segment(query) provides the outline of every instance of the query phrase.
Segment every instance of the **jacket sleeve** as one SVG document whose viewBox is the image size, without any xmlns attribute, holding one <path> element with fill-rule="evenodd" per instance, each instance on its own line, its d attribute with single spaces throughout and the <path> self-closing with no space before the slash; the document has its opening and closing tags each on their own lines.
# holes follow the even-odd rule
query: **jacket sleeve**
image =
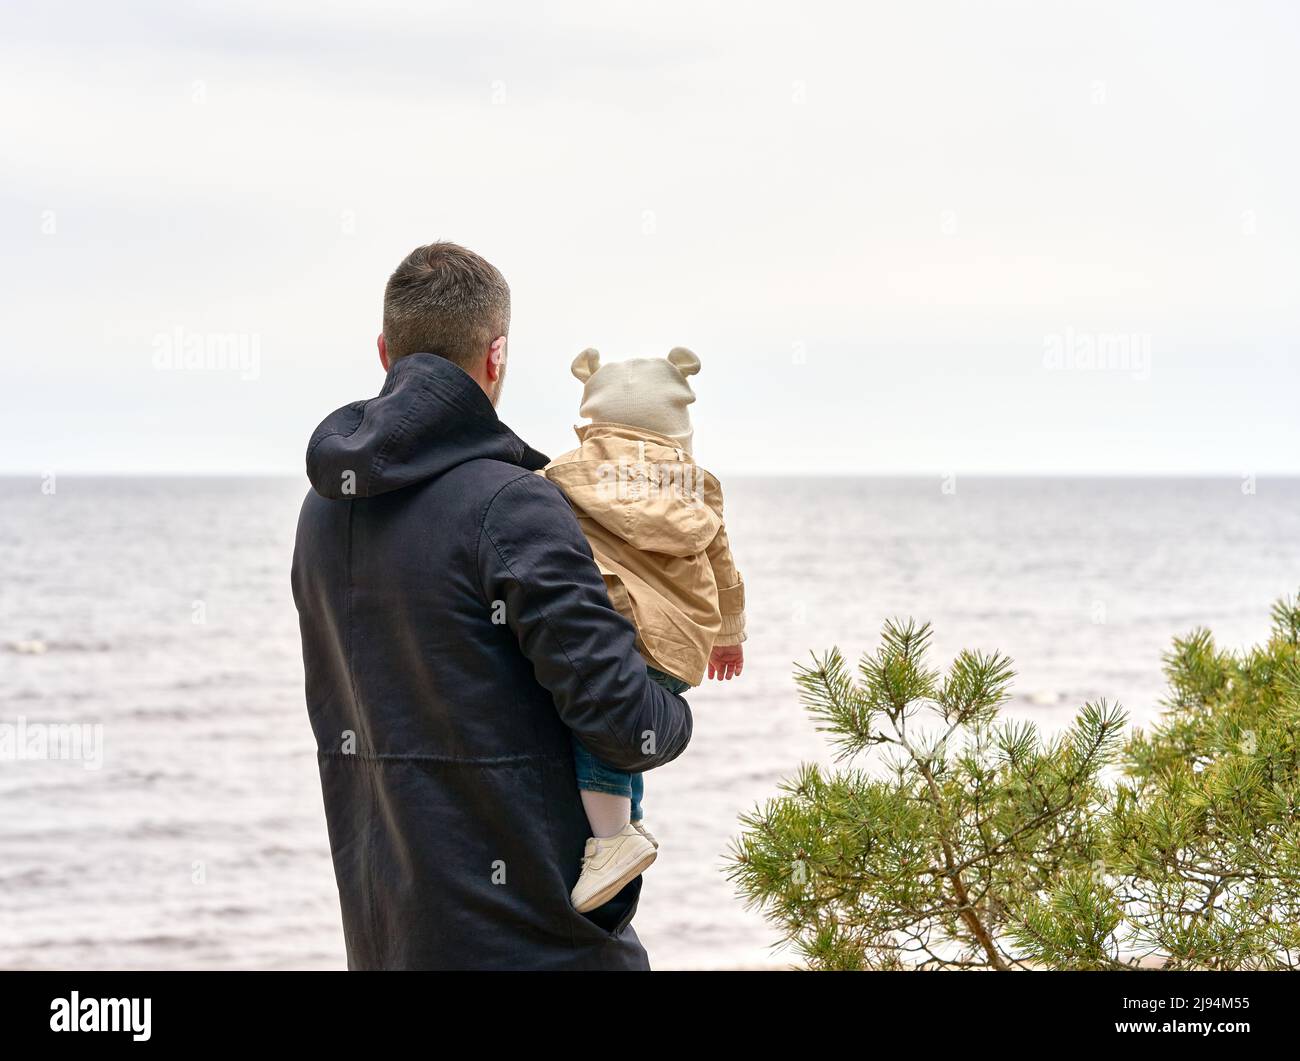
<svg viewBox="0 0 1300 1061">
<path fill-rule="evenodd" d="M 482 589 L 489 606 L 503 601 L 505 619 L 532 665 L 538 682 L 550 692 L 562 720 L 594 755 L 620 769 L 641 772 L 667 763 L 684 751 L 693 730 L 689 704 L 649 678 L 644 660 L 635 648 L 635 627 L 614 609 L 587 542 L 568 503 L 558 488 L 540 476 L 526 473 L 498 491 L 484 513 L 478 548 L 478 562 Z"/>
<path fill-rule="evenodd" d="M 746 640 L 745 627 L 745 597 L 743 581 L 732 556 L 726 530 L 723 524 L 705 551 L 713 571 L 719 595 L 719 603 L 722 620 L 720 631 L 715 640 L 715 645 L 736 645 Z M 721 510 L 721 499 L 719 495 L 716 502 L 719 513 Z"/>
</svg>

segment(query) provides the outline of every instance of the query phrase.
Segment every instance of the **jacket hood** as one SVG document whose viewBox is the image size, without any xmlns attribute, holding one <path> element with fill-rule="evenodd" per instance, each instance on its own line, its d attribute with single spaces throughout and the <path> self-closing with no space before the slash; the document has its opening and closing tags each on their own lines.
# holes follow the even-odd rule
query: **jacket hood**
<svg viewBox="0 0 1300 1061">
<path fill-rule="evenodd" d="M 329 499 L 349 499 L 376 496 L 434 478 L 456 466 L 474 459 L 493 459 L 533 471 L 545 465 L 547 457 L 528 446 L 500 421 L 489 399 L 471 377 L 450 361 L 434 354 L 415 353 L 393 363 L 379 396 L 347 405 L 328 415 L 314 431 L 305 454 L 307 473 L 315 492 Z"/>
<path fill-rule="evenodd" d="M 624 424 L 598 423 L 575 428 L 582 445 L 547 465 L 544 474 L 562 490 L 574 508 L 635 549 L 680 557 L 693 556 L 705 550 L 721 528 L 721 488 L 714 477 L 685 454 L 673 439 Z"/>
</svg>

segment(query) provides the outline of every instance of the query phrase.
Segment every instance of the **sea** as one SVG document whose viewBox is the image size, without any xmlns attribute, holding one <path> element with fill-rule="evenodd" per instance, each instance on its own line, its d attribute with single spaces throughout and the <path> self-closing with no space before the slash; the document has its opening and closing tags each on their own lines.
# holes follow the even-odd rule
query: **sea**
<svg viewBox="0 0 1300 1061">
<path fill-rule="evenodd" d="M 342 969 L 346 961 L 312 739 L 303 698 L 303 670 L 289 575 L 296 515 L 307 484 L 296 478 L 33 477 L 0 479 L 0 736 L 9 733 L 11 754 L 0 758 L 0 969 Z M 646 816 L 662 848 L 647 876 L 635 924 L 656 969 L 779 969 L 797 960 L 759 910 L 748 909 L 725 873 L 739 817 L 776 794 L 803 762 L 832 762 L 827 743 L 799 703 L 793 669 L 835 645 L 851 660 L 876 647 L 886 619 L 911 617 L 934 624 L 933 662 L 942 667 L 962 648 L 998 650 L 1014 658 L 1018 677 L 1005 713 L 1056 732 L 1087 702 L 1104 699 L 1122 704 L 1136 727 L 1159 721 L 1164 693 L 1162 662 L 1175 637 L 1208 626 L 1225 648 L 1243 649 L 1268 636 L 1271 603 L 1300 589 L 1300 479 L 935 478 L 730 478 L 726 484 L 729 534 L 747 586 L 748 628 L 743 676 L 691 692 L 695 738 L 681 759 L 647 776 Z M 79 734 L 75 758 L 20 754 L 17 734 Z"/>
</svg>

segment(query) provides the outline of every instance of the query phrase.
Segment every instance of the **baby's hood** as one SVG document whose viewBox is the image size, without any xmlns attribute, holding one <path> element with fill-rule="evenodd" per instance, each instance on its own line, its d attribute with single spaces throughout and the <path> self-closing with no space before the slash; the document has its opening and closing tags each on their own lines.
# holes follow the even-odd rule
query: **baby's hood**
<svg viewBox="0 0 1300 1061">
<path fill-rule="evenodd" d="M 703 553 L 721 529 L 721 490 L 717 480 L 667 437 L 621 424 L 598 423 L 577 429 L 581 446 L 547 465 L 544 474 L 562 490 L 576 510 L 637 550 L 682 557 Z"/>
</svg>

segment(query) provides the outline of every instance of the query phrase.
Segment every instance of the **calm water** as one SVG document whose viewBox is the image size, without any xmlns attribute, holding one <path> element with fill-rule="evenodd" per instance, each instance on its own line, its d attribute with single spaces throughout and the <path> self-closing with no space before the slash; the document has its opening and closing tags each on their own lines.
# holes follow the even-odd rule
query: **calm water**
<svg viewBox="0 0 1300 1061">
<path fill-rule="evenodd" d="M 313 747 L 302 698 L 302 670 L 287 571 L 302 484 L 285 480 L 60 479 L 53 497 L 34 478 L 0 480 L 0 722 L 102 724 L 103 766 L 47 761 L 0 761 L 0 966 L 12 968 L 342 968 L 344 956 Z M 738 815 L 769 795 L 802 759 L 824 759 L 822 742 L 796 703 L 790 664 L 834 643 L 853 656 L 873 645 L 884 617 L 908 614 L 934 621 L 939 660 L 968 645 L 1014 655 L 1020 675 L 1012 712 L 1056 728 L 1086 699 L 1119 698 L 1139 722 L 1155 718 L 1161 693 L 1160 658 L 1173 634 L 1210 624 L 1225 645 L 1246 645 L 1266 634 L 1271 601 L 1300 587 L 1300 481 L 1263 481 L 1250 497 L 1236 480 L 1090 481 L 1064 480 L 963 480 L 947 495 L 936 480 L 734 480 L 728 485 L 729 529 L 748 588 L 750 634 L 744 678 L 692 694 L 696 737 L 683 759 L 648 776 L 647 820 L 664 846 L 647 878 L 637 925 L 657 968 L 779 965 L 768 926 L 737 901 L 720 868 Z"/>
</svg>

